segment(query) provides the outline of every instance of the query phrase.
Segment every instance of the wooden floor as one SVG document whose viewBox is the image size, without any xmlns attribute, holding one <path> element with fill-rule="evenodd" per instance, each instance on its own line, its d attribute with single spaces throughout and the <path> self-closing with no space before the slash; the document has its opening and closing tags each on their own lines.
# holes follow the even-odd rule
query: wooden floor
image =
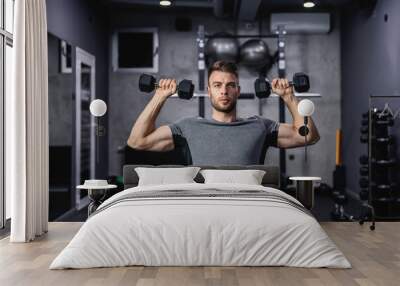
<svg viewBox="0 0 400 286">
<path fill-rule="evenodd" d="M 370 231 L 368 225 L 360 226 L 356 223 L 344 223 L 330 222 L 321 224 L 331 238 L 335 242 L 352 264 L 353 268 L 348 270 L 338 269 L 313 269 L 282 267 L 130 267 L 77 270 L 48 270 L 49 264 L 79 229 L 82 223 L 50 223 L 48 234 L 31 243 L 23 244 L 9 243 L 9 238 L 0 240 L 0 285 L 48 285 L 59 286 L 66 285 L 70 286 L 81 285 L 135 285 L 139 286 L 156 285 L 176 286 L 183 285 L 247 285 L 251 286 L 274 285 L 378 285 L 386 286 L 400 285 L 400 222 L 379 222 L 375 231 Z"/>
</svg>

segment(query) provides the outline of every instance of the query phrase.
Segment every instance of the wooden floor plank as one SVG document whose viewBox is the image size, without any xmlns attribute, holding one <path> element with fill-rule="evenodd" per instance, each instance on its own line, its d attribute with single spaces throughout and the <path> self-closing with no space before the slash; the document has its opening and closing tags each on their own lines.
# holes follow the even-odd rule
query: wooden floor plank
<svg viewBox="0 0 400 286">
<path fill-rule="evenodd" d="M 321 224 L 329 236 L 352 263 L 353 269 L 317 269 L 282 267 L 146 267 L 142 266 L 52 271 L 48 269 L 51 262 L 66 245 L 81 227 L 82 223 L 49 223 L 49 233 L 31 243 L 10 243 L 8 238 L 0 240 L 0 285 L 4 286 L 13 285 L 50 285 L 54 286 L 91 285 L 178 286 L 182 285 L 205 286 L 227 285 L 232 286 L 300 285 L 311 286 L 329 285 L 382 286 L 399 285 L 397 276 L 400 270 L 400 222 L 379 222 L 375 231 L 370 231 L 367 225 L 360 226 L 355 223 L 343 223 L 327 222 Z"/>
</svg>

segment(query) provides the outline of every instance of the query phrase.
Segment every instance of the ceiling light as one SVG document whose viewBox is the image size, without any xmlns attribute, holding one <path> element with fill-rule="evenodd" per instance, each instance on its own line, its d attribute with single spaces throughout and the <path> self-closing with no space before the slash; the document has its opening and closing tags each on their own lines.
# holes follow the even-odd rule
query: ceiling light
<svg viewBox="0 0 400 286">
<path fill-rule="evenodd" d="M 172 2 L 173 1 L 167 0 L 160 0 L 160 5 L 163 6 L 171 6 Z"/>
<path fill-rule="evenodd" d="M 310 0 L 304 0 L 303 5 L 305 8 L 313 8 L 315 5 L 314 1 Z"/>
</svg>

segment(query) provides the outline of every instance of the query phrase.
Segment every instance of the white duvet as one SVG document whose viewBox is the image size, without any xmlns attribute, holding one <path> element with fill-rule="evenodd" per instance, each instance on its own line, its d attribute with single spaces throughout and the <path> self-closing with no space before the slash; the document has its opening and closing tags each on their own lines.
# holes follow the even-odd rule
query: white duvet
<svg viewBox="0 0 400 286">
<path fill-rule="evenodd" d="M 194 184 L 144 186 L 128 189 L 111 197 L 99 207 L 100 211 L 86 221 L 72 240 L 50 265 L 50 269 L 103 267 L 135 265 L 156 266 L 281 266 L 351 268 L 350 263 L 323 230 L 315 218 L 288 204 L 255 198 L 211 197 L 156 198 L 124 201 L 113 204 L 116 200 L 133 192 L 180 190 L 196 190 L 205 192 L 209 189 L 232 191 L 260 190 L 285 197 L 298 203 L 295 199 L 276 189 L 261 186 L 234 184 Z"/>
</svg>

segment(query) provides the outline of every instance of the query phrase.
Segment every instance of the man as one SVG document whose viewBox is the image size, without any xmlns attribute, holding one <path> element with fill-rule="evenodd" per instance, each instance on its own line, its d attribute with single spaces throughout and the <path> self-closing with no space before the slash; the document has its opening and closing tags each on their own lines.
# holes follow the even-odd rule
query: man
<svg viewBox="0 0 400 286">
<path fill-rule="evenodd" d="M 176 92 L 177 82 L 173 79 L 161 79 L 155 94 L 138 118 L 132 129 L 127 144 L 134 149 L 153 151 L 169 151 L 179 146 L 188 149 L 188 163 L 195 165 L 238 165 L 263 164 L 268 145 L 283 148 L 291 148 L 305 145 L 304 137 L 299 134 L 298 130 L 304 123 L 303 117 L 297 111 L 298 100 L 294 95 L 293 88 L 289 84 L 287 79 L 274 79 L 271 84 L 273 92 L 281 97 L 291 113 L 293 119 L 291 124 L 285 123 L 279 123 L 262 117 L 256 116 L 245 119 L 237 118 L 236 109 L 237 100 L 240 94 L 240 88 L 238 80 L 237 68 L 235 64 L 217 60 L 210 68 L 208 74 L 208 94 L 212 107 L 212 119 L 208 120 L 200 117 L 186 118 L 172 124 L 155 128 L 155 121 L 165 101 Z M 315 144 L 319 139 L 319 135 L 312 119 L 310 119 L 307 140 L 308 144 Z"/>
</svg>

